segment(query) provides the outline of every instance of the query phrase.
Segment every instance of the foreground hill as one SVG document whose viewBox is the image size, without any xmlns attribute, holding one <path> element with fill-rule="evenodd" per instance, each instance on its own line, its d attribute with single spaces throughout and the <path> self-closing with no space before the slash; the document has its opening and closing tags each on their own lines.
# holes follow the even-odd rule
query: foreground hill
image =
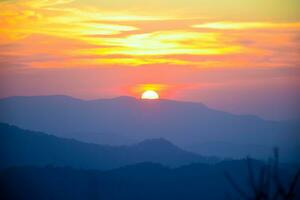
<svg viewBox="0 0 300 200">
<path fill-rule="evenodd" d="M 224 199 L 230 199 L 229 196 L 233 199 L 240 199 L 237 193 L 232 187 L 224 176 L 224 172 L 229 173 L 242 190 L 249 195 L 253 193 L 249 186 L 247 165 L 245 160 L 238 160 L 222 162 L 214 165 L 198 164 L 189 165 L 174 169 L 167 168 L 158 164 L 148 163 L 142 163 L 109 171 L 96 171 L 76 170 L 69 168 L 58 168 L 48 167 L 44 168 L 32 167 L 12 168 L 0 171 L 0 186 L 3 192 L 0 193 L 0 199 L 12 200 L 25 200 L 29 199 L 33 200 L 48 199 L 64 200 L 65 199 L 80 200 L 84 199 L 89 200 L 107 199 L 112 200 L 117 200 L 121 199 L 126 200 L 138 199 L 149 200 L 164 200 L 168 199 L 177 200 L 183 200 L 187 199 L 191 200 L 206 199 L 215 200 Z M 290 173 L 282 171 L 281 182 L 285 187 L 291 179 Z M 262 163 L 257 162 L 252 163 L 254 173 L 257 177 Z M 295 190 L 297 193 L 294 199 L 299 199 L 300 184 L 297 184 Z"/>
<path fill-rule="evenodd" d="M 170 166 L 178 166 L 195 162 L 213 162 L 214 158 L 203 157 L 199 155 L 182 150 L 171 143 L 163 139 L 158 139 L 146 140 L 137 144 L 129 146 L 121 146 L 117 147 L 85 143 L 70 139 L 64 139 L 42 133 L 25 130 L 20 129 L 14 126 L 10 126 L 6 124 L 0 123 L 0 167 L 4 167 L 30 165 L 45 166 L 45 165 L 64 166 L 69 166 L 77 168 L 92 169 L 109 169 L 140 162 L 155 162 Z"/>
<path fill-rule="evenodd" d="M 198 152 L 204 151 L 209 153 L 213 150 L 212 154 L 223 156 L 238 156 L 242 157 L 249 154 L 257 157 L 266 155 L 269 155 L 273 146 L 279 146 L 282 151 L 282 157 L 296 158 L 300 143 L 299 134 L 299 123 L 267 121 L 254 116 L 235 115 L 228 113 L 211 109 L 200 103 L 181 102 L 168 100 L 140 100 L 129 97 L 121 97 L 112 99 L 86 100 L 81 100 L 66 96 L 35 96 L 31 97 L 11 97 L 0 100 L 0 121 L 16 125 L 20 127 L 84 141 L 102 144 L 130 144 L 150 138 L 156 138 L 163 137 L 177 145 Z"/>
</svg>

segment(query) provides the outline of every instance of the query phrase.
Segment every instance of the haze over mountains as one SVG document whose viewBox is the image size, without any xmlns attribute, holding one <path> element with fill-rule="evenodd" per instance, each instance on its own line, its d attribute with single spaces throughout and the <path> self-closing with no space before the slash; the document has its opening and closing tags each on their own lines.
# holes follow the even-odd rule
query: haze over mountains
<svg viewBox="0 0 300 200">
<path fill-rule="evenodd" d="M 49 165 L 65 167 L 66 166 L 75 168 L 92 169 L 111 169 L 141 162 L 153 162 L 162 164 L 166 166 L 174 167 L 192 163 L 194 162 L 211 163 L 217 160 L 214 158 L 204 157 L 193 153 L 182 150 L 171 143 L 162 138 L 156 139 L 151 139 L 129 146 L 112 146 L 92 144 L 80 142 L 72 139 L 64 139 L 42 133 L 25 130 L 20 129 L 14 126 L 10 126 L 6 124 L 0 123 L 0 145 L 1 149 L 0 154 L 0 168 L 5 168 L 15 166 L 45 166 Z"/>
<path fill-rule="evenodd" d="M 270 156 L 271 150 L 268 145 L 281 145 L 280 161 L 299 161 L 297 155 L 298 151 L 297 140 L 297 125 L 290 122 L 276 122 L 268 121 L 252 116 L 239 116 L 210 109 L 201 104 L 165 100 L 145 101 L 124 97 L 103 100 L 85 101 L 63 96 L 48 96 L 46 97 L 15 97 L 0 100 L 0 120 L 14 124 L 18 124 L 27 129 L 22 129 L 15 126 L 0 122 L 0 187 L 4 192 L 0 192 L 0 199 L 26 200 L 55 199 L 59 200 L 70 199 L 76 200 L 87 199 L 93 200 L 100 199 L 127 199 L 160 200 L 171 199 L 175 200 L 190 199 L 222 199 L 226 197 L 236 199 L 240 197 L 224 173 L 228 174 L 250 199 L 253 195 L 252 179 L 247 177 L 253 176 L 254 182 L 263 187 L 269 184 L 267 190 L 272 196 L 277 194 L 277 185 L 272 173 L 278 173 L 280 185 L 284 185 L 287 191 L 291 189 L 290 185 L 297 175 L 299 163 L 280 163 L 276 166 L 276 161 L 265 162 L 257 160 L 236 159 L 223 160 L 206 155 L 227 155 L 232 158 L 236 156 L 245 156 L 251 154 L 257 157 Z M 297 200 L 300 195 L 299 191 L 300 184 L 295 184 L 292 190 Z M 194 147 L 199 154 L 183 150 Z M 29 130 L 49 130 L 51 134 Z M 128 144 L 116 146 L 105 145 L 100 143 L 113 144 Z M 171 142 L 175 143 L 186 148 L 181 148 Z M 126 142 L 121 143 L 126 138 Z"/>
<path fill-rule="evenodd" d="M 140 100 L 129 97 L 120 97 L 112 99 L 86 100 L 81 100 L 66 96 L 34 96 L 30 97 L 11 97 L 0 100 L 0 121 L 18 126 L 26 129 L 40 131 L 62 137 L 72 138 L 87 142 L 91 142 L 101 144 L 130 144 L 151 138 L 158 138 L 162 137 L 181 147 L 200 153 L 204 152 L 209 155 L 232 157 L 242 157 L 250 154 L 256 157 L 264 157 L 270 154 L 272 147 L 277 146 L 281 149 L 282 154 L 282 158 L 292 160 L 298 157 L 299 150 L 299 123 L 267 121 L 254 116 L 240 115 L 236 115 L 211 109 L 200 103 L 181 102 L 168 100 Z"/>
</svg>

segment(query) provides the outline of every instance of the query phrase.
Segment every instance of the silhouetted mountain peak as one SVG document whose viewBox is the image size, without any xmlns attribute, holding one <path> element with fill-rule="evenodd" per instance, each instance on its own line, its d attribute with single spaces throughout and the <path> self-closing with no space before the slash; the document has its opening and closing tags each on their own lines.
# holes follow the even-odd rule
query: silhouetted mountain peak
<svg viewBox="0 0 300 200">
<path fill-rule="evenodd" d="M 154 138 L 152 139 L 148 139 L 144 140 L 141 142 L 137 144 L 136 145 L 136 146 L 143 147 L 161 148 L 176 148 L 180 149 L 179 148 L 169 141 L 163 138 Z"/>
<path fill-rule="evenodd" d="M 209 160 L 199 155 L 182 150 L 166 140 L 161 138 L 148 140 L 142 142 L 135 145 L 127 146 L 115 146 L 117 147 L 102 145 L 92 144 L 80 142 L 72 139 L 66 139 L 44 134 L 44 133 L 25 130 L 12 126 L 6 124 L 0 123 L 0 145 L 3 150 L 0 154 L 0 161 L 1 159 L 0 169 L 11 166 L 30 165 L 35 165 L 44 166 L 50 164 L 54 166 L 71 166 L 77 168 L 100 169 L 110 169 L 131 164 L 142 162 L 149 162 L 158 163 L 169 166 L 178 166 L 195 162 L 208 162 Z M 5 155 L 10 155 L 10 157 L 6 157 Z"/>
</svg>

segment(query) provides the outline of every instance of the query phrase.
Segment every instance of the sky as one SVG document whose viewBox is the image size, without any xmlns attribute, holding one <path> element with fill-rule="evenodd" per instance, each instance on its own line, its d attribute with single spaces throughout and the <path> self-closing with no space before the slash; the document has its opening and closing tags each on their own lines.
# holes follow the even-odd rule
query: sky
<svg viewBox="0 0 300 200">
<path fill-rule="evenodd" d="M 158 92 L 161 98 L 205 103 L 209 107 L 238 114 L 254 114 L 266 119 L 285 120 L 300 118 L 300 71 L 299 67 L 300 61 L 300 1 L 296 0 L 217 0 L 154 0 L 150 1 L 128 0 L 0 0 L 0 98 L 19 95 L 42 95 L 63 94 L 85 99 L 109 98 L 126 95 L 139 98 L 142 92 L 147 89 L 152 89 Z"/>
</svg>

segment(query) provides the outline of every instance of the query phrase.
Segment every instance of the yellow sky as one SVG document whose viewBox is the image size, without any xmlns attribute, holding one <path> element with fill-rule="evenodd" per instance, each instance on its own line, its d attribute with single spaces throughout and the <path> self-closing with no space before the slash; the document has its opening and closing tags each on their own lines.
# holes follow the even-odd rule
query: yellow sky
<svg viewBox="0 0 300 200">
<path fill-rule="evenodd" d="M 108 87 L 104 96 L 117 96 L 120 92 L 133 91 L 141 85 L 157 85 L 170 93 L 174 90 L 179 90 L 186 94 L 191 90 L 190 99 L 195 99 L 193 91 L 200 87 L 225 87 L 229 83 L 226 75 L 220 75 L 217 81 L 193 78 L 188 79 L 182 78 L 183 74 L 187 77 L 192 77 L 196 74 L 209 73 L 215 70 L 251 70 L 256 73 L 268 69 L 264 74 L 253 76 L 253 82 L 263 77 L 271 82 L 270 77 L 286 75 L 286 70 L 298 71 L 300 62 L 299 50 L 300 44 L 300 0 L 246 0 L 242 1 L 230 0 L 155 0 L 149 1 L 131 0 L 5 0 L 0 2 L 0 75 L 8 77 L 10 81 L 15 80 L 15 88 L 22 88 L 20 81 L 29 80 L 29 74 L 44 73 L 49 77 L 55 78 L 60 71 L 56 71 L 56 75 L 51 74 L 48 70 L 77 70 L 101 69 L 99 79 L 105 78 L 106 82 L 101 83 Z M 88 88 L 77 87 L 61 92 L 87 97 L 94 96 L 90 84 Z M 242 78 L 237 75 L 230 80 L 237 80 L 236 85 L 243 85 Z M 281 85 L 296 86 L 290 79 L 285 79 Z M 103 72 L 108 68 L 114 71 L 113 75 L 107 75 Z M 46 92 L 49 86 L 45 82 L 45 87 L 36 90 Z M 138 77 L 133 75 L 138 67 Z M 1 96 L 18 93 L 7 92 Z M 30 88 L 27 94 L 33 94 Z M 120 77 L 117 81 L 114 77 Z"/>
<path fill-rule="evenodd" d="M 24 0 L 22 1 L 2 1 L 0 5 L 2 11 L 0 15 L 1 19 L 0 43 L 4 45 L 16 45 L 20 46 L 12 52 L 5 52 L 1 54 L 15 56 L 34 56 L 38 54 L 45 54 L 62 58 L 46 62 L 31 61 L 25 64 L 31 67 L 52 67 L 66 67 L 66 61 L 71 64 L 77 63 L 75 67 L 84 66 L 88 63 L 103 65 L 115 64 L 129 66 L 137 66 L 146 64 L 169 63 L 180 65 L 188 65 L 198 67 L 219 67 L 223 63 L 222 67 L 258 64 L 258 59 L 267 58 L 269 63 L 261 62 L 261 66 L 271 66 L 294 65 L 298 63 L 297 55 L 292 54 L 283 54 L 282 58 L 278 58 L 278 48 L 286 48 L 296 52 L 298 44 L 297 36 L 300 29 L 300 24 L 295 9 L 298 5 L 297 1 L 280 1 L 276 0 L 254 1 L 203 1 L 179 0 L 151 1 L 147 2 L 134 0 L 108 1 L 36 0 Z M 199 60 L 179 59 L 183 55 L 211 56 L 222 55 L 223 57 L 216 60 L 198 59 Z M 63 51 L 55 51 L 56 45 L 66 45 Z M 240 56 L 234 63 L 228 62 L 231 56 Z M 28 48 L 28 42 L 32 42 L 31 38 L 35 38 L 35 44 Z M 87 47 L 85 48 L 77 47 L 76 45 Z M 45 37 L 51 37 L 48 41 Z"/>
</svg>

